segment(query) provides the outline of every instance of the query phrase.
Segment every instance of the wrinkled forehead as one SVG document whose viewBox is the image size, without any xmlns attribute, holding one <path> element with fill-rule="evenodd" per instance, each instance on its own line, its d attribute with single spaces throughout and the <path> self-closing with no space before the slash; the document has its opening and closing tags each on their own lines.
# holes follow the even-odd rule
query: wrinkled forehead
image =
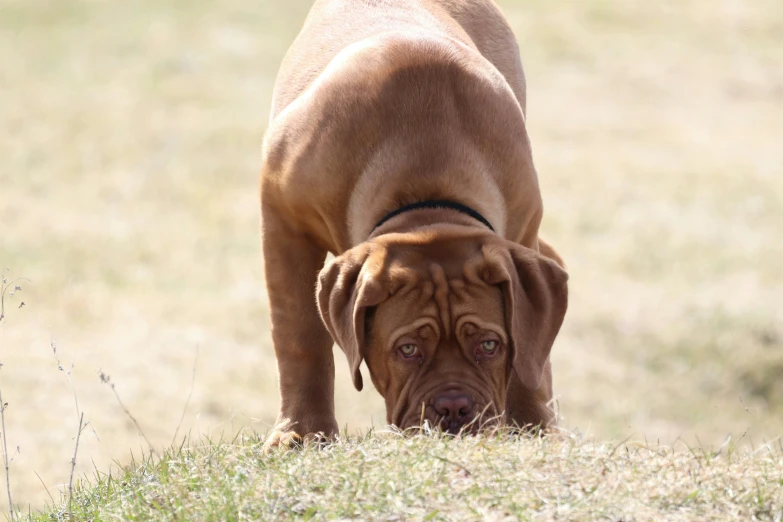
<svg viewBox="0 0 783 522">
<path fill-rule="evenodd" d="M 430 271 L 429 277 L 419 275 L 418 280 L 409 285 L 405 286 L 377 307 L 373 324 L 373 333 L 382 339 L 388 339 L 394 332 L 398 332 L 408 326 L 414 327 L 423 318 L 431 319 L 438 326 L 440 335 L 450 337 L 456 328 L 467 322 L 490 325 L 505 329 L 503 298 L 500 288 L 478 282 L 467 281 L 462 278 L 447 278 L 444 273 L 436 268 Z"/>
</svg>

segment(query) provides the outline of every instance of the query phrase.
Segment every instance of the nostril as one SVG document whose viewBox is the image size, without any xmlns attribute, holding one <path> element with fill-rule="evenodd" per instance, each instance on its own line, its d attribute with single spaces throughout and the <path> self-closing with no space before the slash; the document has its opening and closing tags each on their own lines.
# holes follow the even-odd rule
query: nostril
<svg viewBox="0 0 783 522">
<path fill-rule="evenodd" d="M 461 420 L 472 412 L 473 406 L 473 401 L 468 395 L 444 395 L 436 399 L 434 406 L 435 411 L 441 416 L 456 420 Z"/>
</svg>

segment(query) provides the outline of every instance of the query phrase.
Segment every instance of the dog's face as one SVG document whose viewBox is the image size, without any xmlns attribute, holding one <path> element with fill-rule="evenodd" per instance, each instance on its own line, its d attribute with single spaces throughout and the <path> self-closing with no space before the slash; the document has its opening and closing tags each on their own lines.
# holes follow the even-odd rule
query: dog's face
<svg viewBox="0 0 783 522">
<path fill-rule="evenodd" d="M 502 420 L 510 377 L 515 371 L 524 385 L 536 390 L 553 342 L 563 320 L 567 304 L 567 275 L 553 260 L 491 234 L 456 226 L 446 230 L 386 235 L 362 244 L 333 260 L 321 273 L 317 302 L 326 327 L 347 355 L 357 390 L 362 388 L 361 361 L 365 360 L 375 386 L 386 400 L 388 421 L 402 429 L 422 425 L 425 420 L 447 432 L 476 431 L 481 427 Z"/>
</svg>

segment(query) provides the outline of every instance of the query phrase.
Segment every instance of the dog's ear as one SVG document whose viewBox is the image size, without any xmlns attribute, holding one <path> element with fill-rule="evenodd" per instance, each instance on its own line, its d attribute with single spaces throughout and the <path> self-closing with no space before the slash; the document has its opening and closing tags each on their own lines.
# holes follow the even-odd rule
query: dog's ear
<svg viewBox="0 0 783 522">
<path fill-rule="evenodd" d="M 360 367 L 364 357 L 365 341 L 365 321 L 367 308 L 376 306 L 388 298 L 389 294 L 382 279 L 384 269 L 386 249 L 380 245 L 369 243 L 363 243 L 334 259 L 321 270 L 317 287 L 317 303 L 322 320 L 334 340 L 342 349 L 346 355 L 351 369 L 354 386 L 360 391 L 364 387 Z"/>
<path fill-rule="evenodd" d="M 539 387 L 545 365 L 555 339 L 560 329 L 567 309 L 568 295 L 567 286 L 568 274 L 556 261 L 533 250 L 504 240 L 503 244 L 493 242 L 482 247 L 487 269 L 483 275 L 487 283 L 500 285 L 503 290 L 506 322 L 511 342 L 513 368 L 524 385 L 533 390 Z"/>
</svg>

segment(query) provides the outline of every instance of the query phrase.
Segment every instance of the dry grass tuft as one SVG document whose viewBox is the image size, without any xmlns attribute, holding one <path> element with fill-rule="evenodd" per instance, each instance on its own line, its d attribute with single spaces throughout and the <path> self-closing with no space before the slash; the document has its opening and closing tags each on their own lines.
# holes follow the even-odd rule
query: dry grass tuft
<svg viewBox="0 0 783 522">
<path fill-rule="evenodd" d="M 490 436 L 455 438 L 446 435 L 406 436 L 390 432 L 344 438 L 329 446 L 307 445 L 299 451 L 280 450 L 265 456 L 258 436 L 241 436 L 232 441 L 205 442 L 169 450 L 160 457 L 145 457 L 109 474 L 96 472 L 92 484 L 81 484 L 75 500 L 77 518 L 85 520 L 318 520 L 341 519 L 378 520 L 507 520 L 559 519 L 580 520 L 780 520 L 783 515 L 783 448 L 769 443 L 751 449 L 737 449 L 731 440 L 715 451 L 689 448 L 682 444 L 670 447 L 638 442 L 608 443 L 586 439 L 574 432 L 545 437 L 518 437 L 502 431 Z M 54 505 L 27 520 L 58 520 L 62 512 Z"/>
</svg>

